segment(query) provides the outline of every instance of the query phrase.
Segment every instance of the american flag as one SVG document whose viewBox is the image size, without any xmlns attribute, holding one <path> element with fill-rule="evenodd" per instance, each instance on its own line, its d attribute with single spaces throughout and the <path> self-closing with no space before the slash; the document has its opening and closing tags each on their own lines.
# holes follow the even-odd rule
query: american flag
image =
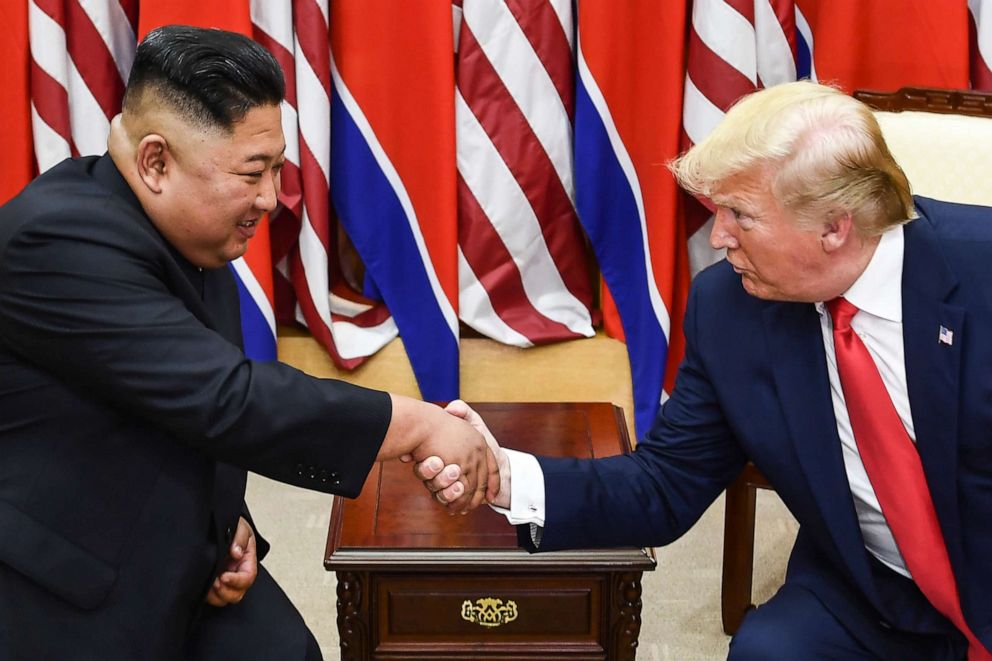
<svg viewBox="0 0 992 661">
<path fill-rule="evenodd" d="M 45 170 L 71 155 L 104 153 L 111 119 L 119 112 L 125 83 L 134 57 L 136 37 L 138 1 L 130 0 L 81 3 L 73 0 L 29 0 L 28 9 L 31 61 L 30 69 L 31 111 L 34 152 L 39 170 Z"/>
<path fill-rule="evenodd" d="M 574 204 L 575 191 L 571 142 L 574 107 L 572 59 L 573 21 L 571 0 L 508 0 L 505 4 L 488 0 L 465 0 L 455 5 L 455 29 L 458 35 L 456 109 L 458 169 L 458 238 L 460 317 L 469 326 L 504 343 L 524 347 L 552 341 L 593 336 L 590 309 L 592 298 L 584 241 Z"/>
</svg>

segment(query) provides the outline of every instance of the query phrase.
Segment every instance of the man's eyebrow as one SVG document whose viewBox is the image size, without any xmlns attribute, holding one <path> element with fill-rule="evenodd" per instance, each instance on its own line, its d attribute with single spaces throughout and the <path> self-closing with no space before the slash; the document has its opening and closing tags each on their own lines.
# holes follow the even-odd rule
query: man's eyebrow
<svg viewBox="0 0 992 661">
<path fill-rule="evenodd" d="M 257 161 L 267 162 L 273 160 L 278 160 L 286 151 L 285 145 L 273 159 L 269 154 L 265 153 L 259 153 L 253 154 L 247 157 L 244 162 L 246 163 L 250 162 Z"/>
</svg>

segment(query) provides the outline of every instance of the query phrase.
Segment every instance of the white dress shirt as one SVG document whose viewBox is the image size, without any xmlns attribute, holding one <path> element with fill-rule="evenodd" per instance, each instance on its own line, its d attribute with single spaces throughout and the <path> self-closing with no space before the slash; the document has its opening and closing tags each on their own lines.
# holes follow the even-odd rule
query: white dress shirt
<svg viewBox="0 0 992 661">
<path fill-rule="evenodd" d="M 901 287 L 904 246 L 903 227 L 899 226 L 884 233 L 866 269 L 843 296 L 860 310 L 851 321 L 852 328 L 862 340 L 875 362 L 895 408 L 911 439 L 916 442 L 909 402 L 905 371 Z M 887 524 L 867 475 L 854 438 L 837 370 L 831 319 L 824 303 L 815 303 L 820 319 L 833 406 L 847 475 L 866 548 L 884 564 L 902 575 L 910 577 Z M 529 454 L 506 450 L 511 468 L 511 509 L 493 508 L 505 515 L 511 524 L 531 524 L 531 538 L 538 542 L 545 519 L 544 477 L 536 458 Z"/>
</svg>

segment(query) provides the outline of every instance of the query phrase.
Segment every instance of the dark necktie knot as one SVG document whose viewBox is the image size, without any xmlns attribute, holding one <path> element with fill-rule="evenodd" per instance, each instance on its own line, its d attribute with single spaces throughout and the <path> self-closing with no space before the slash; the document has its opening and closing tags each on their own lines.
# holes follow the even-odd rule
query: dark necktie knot
<svg viewBox="0 0 992 661">
<path fill-rule="evenodd" d="M 825 304 L 831 316 L 834 331 L 845 331 L 849 329 L 851 320 L 859 310 L 857 307 L 842 297 L 838 297 L 828 301 Z"/>
</svg>

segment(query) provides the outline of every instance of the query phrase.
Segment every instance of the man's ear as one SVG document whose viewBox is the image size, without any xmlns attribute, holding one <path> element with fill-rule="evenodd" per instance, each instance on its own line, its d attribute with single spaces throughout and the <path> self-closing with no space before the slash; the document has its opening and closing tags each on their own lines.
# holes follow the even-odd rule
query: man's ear
<svg viewBox="0 0 992 661">
<path fill-rule="evenodd" d="M 149 134 L 144 137 L 139 144 L 136 151 L 136 164 L 138 175 L 150 191 L 157 194 L 162 192 L 162 186 L 172 162 L 167 142 L 164 137 L 158 134 Z"/>
<path fill-rule="evenodd" d="M 823 250 L 827 253 L 831 253 L 835 252 L 844 246 L 854 231 L 853 218 L 849 212 L 843 212 L 831 216 L 822 226 L 820 239 Z"/>
</svg>

